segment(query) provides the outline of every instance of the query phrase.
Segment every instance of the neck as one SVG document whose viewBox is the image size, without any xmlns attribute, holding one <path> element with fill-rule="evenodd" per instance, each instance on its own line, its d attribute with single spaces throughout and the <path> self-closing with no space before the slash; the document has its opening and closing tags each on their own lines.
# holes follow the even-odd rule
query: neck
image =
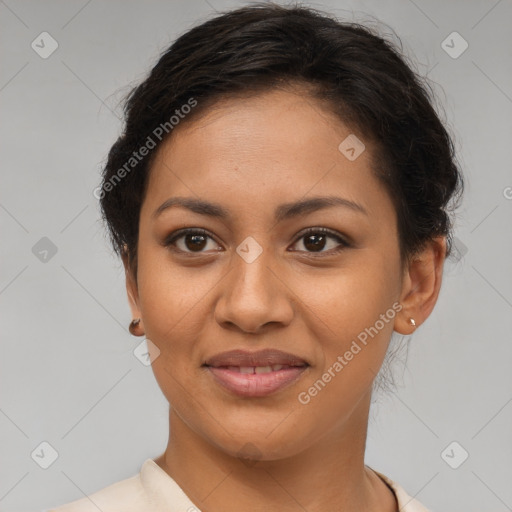
<svg viewBox="0 0 512 512">
<path fill-rule="evenodd" d="M 285 512 L 325 512 L 335 510 L 350 512 L 365 510 L 375 512 L 395 512 L 398 507 L 393 493 L 377 475 L 364 465 L 364 456 L 370 400 L 369 395 L 351 415 L 351 425 L 341 425 L 308 448 L 293 456 L 277 460 L 242 460 L 229 454 L 208 442 L 187 426 L 171 407 L 169 416 L 170 434 L 167 450 L 154 461 L 172 477 L 190 499 L 203 512 L 232 512 L 242 510 L 279 510 Z"/>
</svg>

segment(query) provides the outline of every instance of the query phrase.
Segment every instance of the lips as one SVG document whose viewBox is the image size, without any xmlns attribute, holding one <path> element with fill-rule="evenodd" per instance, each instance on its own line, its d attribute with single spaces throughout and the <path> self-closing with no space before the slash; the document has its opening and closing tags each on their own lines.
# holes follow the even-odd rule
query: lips
<svg viewBox="0 0 512 512">
<path fill-rule="evenodd" d="M 305 360 L 296 355 L 273 349 L 266 349 L 255 352 L 251 352 L 240 350 L 234 350 L 218 354 L 205 361 L 204 365 L 214 367 L 237 367 L 242 368 L 270 367 L 279 365 L 292 367 L 307 366 L 308 364 Z"/>
<path fill-rule="evenodd" d="M 250 352 L 239 350 L 235 350 L 218 354 L 208 359 L 203 365 L 209 370 L 215 381 L 225 389 L 238 396 L 245 397 L 263 397 L 275 393 L 291 384 L 299 378 L 309 365 L 305 360 L 296 355 L 272 349 L 268 349 L 255 352 Z"/>
<path fill-rule="evenodd" d="M 256 366 L 239 367 L 237 366 L 228 366 L 227 369 L 233 371 L 238 372 L 244 374 L 255 374 L 268 373 L 272 371 L 278 371 L 284 368 L 293 368 L 293 366 L 277 364 L 278 365 Z"/>
</svg>

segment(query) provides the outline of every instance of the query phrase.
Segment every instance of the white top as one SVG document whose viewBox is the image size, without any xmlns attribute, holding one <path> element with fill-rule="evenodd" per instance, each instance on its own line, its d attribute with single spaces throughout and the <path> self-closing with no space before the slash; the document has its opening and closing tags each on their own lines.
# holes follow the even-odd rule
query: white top
<svg viewBox="0 0 512 512">
<path fill-rule="evenodd" d="M 124 480 L 115 483 L 88 496 L 58 507 L 42 511 L 43 512 L 96 512 L 100 511 L 105 512 L 161 512 L 200 512 L 180 487 L 153 459 L 149 458 L 142 464 L 140 473 Z M 408 495 L 403 488 L 380 473 L 374 472 L 392 489 L 395 494 L 400 512 L 430 512 L 413 498 Z"/>
</svg>

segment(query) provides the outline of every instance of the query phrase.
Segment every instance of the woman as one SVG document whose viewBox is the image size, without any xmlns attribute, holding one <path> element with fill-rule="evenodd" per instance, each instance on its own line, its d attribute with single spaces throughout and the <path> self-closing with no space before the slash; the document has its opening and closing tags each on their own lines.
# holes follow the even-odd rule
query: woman
<svg viewBox="0 0 512 512">
<path fill-rule="evenodd" d="M 146 80 L 133 90 L 126 101 L 126 129 L 110 151 L 101 186 L 97 191 L 114 248 L 123 259 L 134 335 L 145 336 L 155 377 L 170 405 L 168 446 L 158 458 L 145 460 L 139 474 L 53 511 L 177 511 L 229 512 L 237 510 L 418 512 L 428 510 L 396 483 L 363 463 L 371 396 L 393 332 L 408 336 L 428 318 L 438 298 L 444 261 L 451 248 L 450 202 L 461 195 L 463 182 L 455 160 L 452 141 L 435 112 L 428 91 L 394 47 L 366 27 L 337 21 L 317 10 L 264 3 L 224 13 L 186 32 L 164 53 Z"/>
</svg>

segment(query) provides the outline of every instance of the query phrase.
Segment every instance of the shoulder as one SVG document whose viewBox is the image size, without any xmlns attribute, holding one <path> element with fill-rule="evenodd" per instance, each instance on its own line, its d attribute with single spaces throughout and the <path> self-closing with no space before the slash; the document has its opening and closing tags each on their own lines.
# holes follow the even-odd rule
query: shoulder
<svg viewBox="0 0 512 512">
<path fill-rule="evenodd" d="M 149 458 L 142 464 L 140 472 L 136 475 L 108 486 L 85 497 L 64 505 L 42 511 L 43 512 L 157 512 L 163 510 L 170 512 L 182 512 L 186 510 L 198 510 L 179 486 L 153 459 Z"/>
<path fill-rule="evenodd" d="M 144 508 L 148 503 L 148 499 L 140 478 L 140 474 L 134 476 L 112 484 L 85 497 L 41 512 L 98 512 L 98 510 L 105 512 L 112 512 L 121 510 L 124 512 L 133 512 L 141 510 L 149 510 L 149 508 Z"/>
<path fill-rule="evenodd" d="M 408 495 L 408 494 L 400 485 L 381 473 L 373 470 L 393 491 L 395 494 L 400 512 L 430 512 L 427 508 L 414 498 Z"/>
</svg>

